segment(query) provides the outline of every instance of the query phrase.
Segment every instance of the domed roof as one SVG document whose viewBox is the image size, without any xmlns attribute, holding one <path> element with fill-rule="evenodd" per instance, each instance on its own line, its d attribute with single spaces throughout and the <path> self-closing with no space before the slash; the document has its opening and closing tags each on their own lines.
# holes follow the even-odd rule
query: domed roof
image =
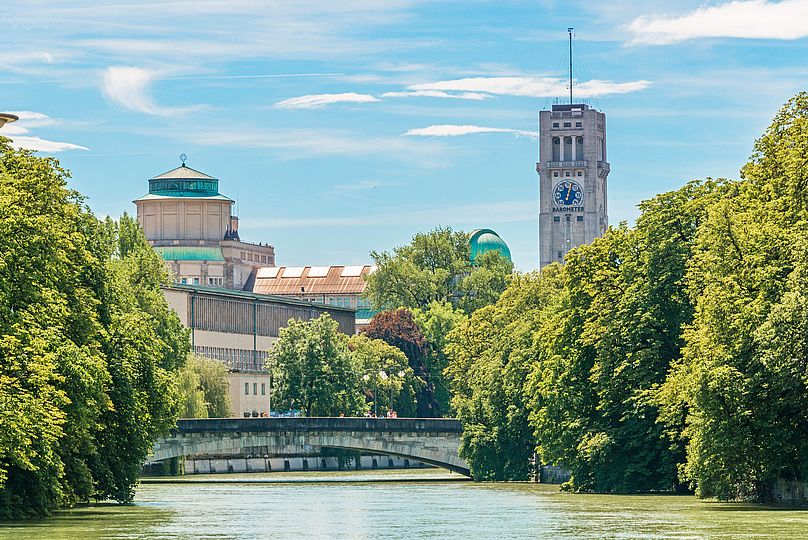
<svg viewBox="0 0 808 540">
<path fill-rule="evenodd" d="M 496 232 L 490 229 L 478 229 L 471 232 L 469 239 L 470 253 L 470 260 L 473 265 L 477 256 L 489 251 L 496 250 L 505 258 L 511 261 L 511 255 L 509 247 Z"/>
</svg>

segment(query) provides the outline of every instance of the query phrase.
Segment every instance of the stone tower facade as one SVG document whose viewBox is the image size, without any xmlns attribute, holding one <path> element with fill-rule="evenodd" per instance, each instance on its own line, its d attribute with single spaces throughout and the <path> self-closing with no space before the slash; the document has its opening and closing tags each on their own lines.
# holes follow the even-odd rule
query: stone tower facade
<svg viewBox="0 0 808 540">
<path fill-rule="evenodd" d="M 539 258 L 540 268 L 555 262 L 562 262 L 566 253 L 576 246 L 589 243 L 604 234 L 608 226 L 607 203 L 607 177 L 610 169 L 606 151 L 606 115 L 584 104 L 564 105 L 553 105 L 552 109 L 539 112 L 539 162 L 536 167 L 539 177 L 540 194 L 539 233 Z"/>
</svg>

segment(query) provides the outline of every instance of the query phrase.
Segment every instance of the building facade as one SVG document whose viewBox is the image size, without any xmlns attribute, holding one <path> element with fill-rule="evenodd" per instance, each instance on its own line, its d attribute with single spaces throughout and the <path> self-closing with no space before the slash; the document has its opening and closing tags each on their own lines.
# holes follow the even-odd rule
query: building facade
<svg viewBox="0 0 808 540">
<path fill-rule="evenodd" d="M 374 265 L 359 265 L 357 266 L 340 266 L 264 267 L 255 271 L 249 287 L 252 292 L 292 298 L 307 302 L 356 310 L 355 324 L 357 330 L 367 325 L 374 313 L 371 309 L 369 302 L 361 296 L 365 288 L 365 277 L 375 270 Z"/>
<path fill-rule="evenodd" d="M 606 115 L 584 104 L 564 105 L 553 105 L 551 109 L 539 112 L 539 161 L 536 167 L 539 177 L 539 258 L 540 268 L 555 262 L 562 262 L 566 253 L 577 246 L 590 243 L 604 234 L 608 226 L 607 203 L 607 178 L 610 170 L 606 149 Z"/>
<path fill-rule="evenodd" d="M 163 258 L 176 276 L 178 283 L 242 289 L 254 268 L 276 264 L 273 246 L 243 242 L 239 239 L 238 218 L 232 214 L 233 200 L 219 193 L 218 179 L 183 165 L 150 179 L 148 194 L 135 200 L 138 221 L 151 245 Z"/>
<path fill-rule="evenodd" d="M 265 364 L 269 349 L 278 339 L 280 329 L 286 326 L 291 318 L 309 320 L 327 312 L 338 324 L 341 332 L 352 335 L 355 331 L 354 312 L 350 309 L 324 305 L 317 305 L 310 302 L 239 291 L 230 291 L 200 286 L 176 284 L 163 290 L 165 298 L 185 326 L 190 329 L 192 350 L 195 354 L 220 361 L 227 367 L 232 411 L 235 416 L 269 415 L 271 398 L 270 373 Z"/>
</svg>

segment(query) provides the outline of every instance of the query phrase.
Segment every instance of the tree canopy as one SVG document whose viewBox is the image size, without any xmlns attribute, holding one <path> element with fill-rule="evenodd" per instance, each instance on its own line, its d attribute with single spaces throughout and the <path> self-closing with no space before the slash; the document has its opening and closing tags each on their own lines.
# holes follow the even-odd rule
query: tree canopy
<svg viewBox="0 0 808 540">
<path fill-rule="evenodd" d="M 401 307 L 425 309 L 433 302 L 448 303 L 468 313 L 482 306 L 495 302 L 507 284 L 508 277 L 513 271 L 512 263 L 493 250 L 481 255 L 473 266 L 470 260 L 469 238 L 465 232 L 439 227 L 431 231 L 416 234 L 408 245 L 396 247 L 390 252 L 370 252 L 378 269 L 368 276 L 365 294 L 375 310 L 387 310 Z"/>
<path fill-rule="evenodd" d="M 59 507 L 96 497 L 130 501 L 138 475 L 156 437 L 173 425 L 176 413 L 175 373 L 183 363 L 189 348 L 187 332 L 163 298 L 159 286 L 169 281 L 164 265 L 147 243 L 135 221 L 124 215 L 119 222 L 96 220 L 77 193 L 66 188 L 67 173 L 53 158 L 40 158 L 27 151 L 14 151 L 0 138 L 0 426 L 0 518 L 42 516 Z"/>
</svg>

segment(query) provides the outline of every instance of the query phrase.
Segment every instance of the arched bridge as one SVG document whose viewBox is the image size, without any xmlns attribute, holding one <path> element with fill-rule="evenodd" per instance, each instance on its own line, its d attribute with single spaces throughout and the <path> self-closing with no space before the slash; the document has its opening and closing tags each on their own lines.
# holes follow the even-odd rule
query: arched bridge
<svg viewBox="0 0 808 540">
<path fill-rule="evenodd" d="M 322 448 L 335 448 L 398 456 L 417 460 L 469 476 L 468 464 L 457 455 L 463 426 L 457 419 L 365 418 L 316 418 L 264 418 L 188 419 L 178 420 L 176 429 L 156 442 L 151 460 L 159 461 L 182 456 L 201 455 L 226 455 L 259 449 L 269 455 L 305 455 Z"/>
</svg>

